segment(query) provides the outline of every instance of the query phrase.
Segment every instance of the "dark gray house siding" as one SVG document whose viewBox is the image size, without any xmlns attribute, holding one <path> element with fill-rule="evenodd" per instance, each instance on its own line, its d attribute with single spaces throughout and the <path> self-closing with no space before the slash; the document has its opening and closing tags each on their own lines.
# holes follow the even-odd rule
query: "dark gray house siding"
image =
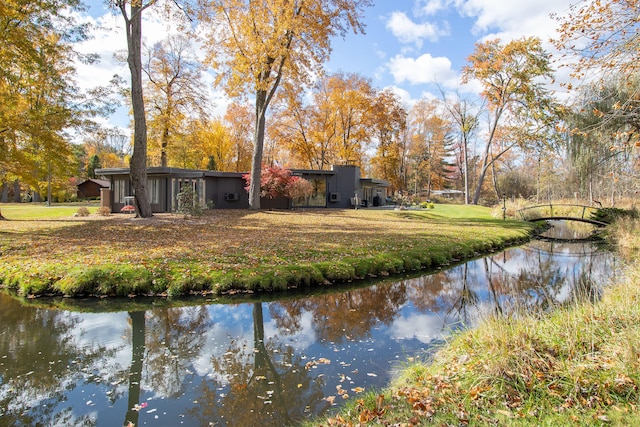
<svg viewBox="0 0 640 427">
<path fill-rule="evenodd" d="M 153 213 L 172 212 L 177 210 L 177 195 L 184 185 L 192 186 L 201 204 L 212 208 L 227 209 L 249 209 L 248 195 L 242 173 L 206 171 L 172 168 L 151 167 L 147 170 L 149 196 Z M 329 171 L 307 170 L 292 170 L 292 174 L 310 181 L 314 187 L 313 196 L 300 200 L 291 200 L 285 197 L 261 198 L 261 206 L 266 209 L 288 209 L 293 207 L 336 208 L 351 208 L 356 195 L 359 206 L 372 206 L 374 195 L 381 194 L 386 195 L 386 190 L 389 185 L 385 180 L 361 179 L 359 166 L 335 166 Z M 96 174 L 106 177 L 110 183 L 112 212 L 119 212 L 125 205 L 125 197 L 133 195 L 128 168 L 114 168 L 112 169 L 97 169 Z"/>
</svg>

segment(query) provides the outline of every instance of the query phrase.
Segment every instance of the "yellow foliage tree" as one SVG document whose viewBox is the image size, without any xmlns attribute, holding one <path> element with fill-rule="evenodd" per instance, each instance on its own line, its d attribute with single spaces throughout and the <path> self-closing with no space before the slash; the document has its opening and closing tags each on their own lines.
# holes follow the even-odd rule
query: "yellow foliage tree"
<svg viewBox="0 0 640 427">
<path fill-rule="evenodd" d="M 72 151 L 65 134 L 66 129 L 80 125 L 85 112 L 80 109 L 80 93 L 75 89 L 73 61 L 78 57 L 69 39 L 84 39 L 86 28 L 73 21 L 74 12 L 82 7 L 78 0 L 45 0 L 36 2 L 27 0 L 13 0 L 0 2 L 0 84 L 0 177 L 7 175 L 19 178 L 41 193 L 49 183 L 63 182 L 73 172 L 70 168 Z M 52 181 L 51 176 L 60 178 Z"/>
<path fill-rule="evenodd" d="M 246 172 L 250 170 L 251 165 L 253 122 L 253 118 L 251 110 L 248 105 L 243 105 L 233 102 L 227 107 L 227 111 L 224 117 L 224 121 L 229 129 L 231 142 L 232 142 L 234 153 L 234 172 Z"/>
<path fill-rule="evenodd" d="M 173 133 L 179 131 L 183 126 L 182 122 L 194 114 L 201 117 L 206 117 L 206 110 L 208 102 L 200 75 L 201 67 L 196 59 L 191 46 L 190 38 L 181 34 L 171 36 L 161 43 L 157 43 L 149 49 L 147 60 L 144 68 L 147 78 L 145 95 L 148 112 L 149 142 L 148 146 L 149 158 L 153 159 L 154 155 L 159 158 L 158 164 L 163 167 L 168 166 L 167 149 L 173 137 Z"/>
<path fill-rule="evenodd" d="M 357 32 L 362 30 L 361 18 L 364 7 L 371 4 L 371 0 L 208 0 L 205 7 L 209 13 L 205 18 L 211 29 L 206 44 L 211 64 L 220 71 L 220 80 L 226 80 L 225 88 L 232 96 L 251 92 L 255 98 L 255 120 L 249 203 L 252 209 L 260 209 L 260 190 L 259 186 L 265 135 L 266 117 L 267 110 L 282 80 L 302 85 L 313 75 L 319 73 L 321 64 L 329 57 L 331 36 L 345 33 L 350 28 Z"/>
<path fill-rule="evenodd" d="M 410 116 L 410 139 L 409 156 L 412 161 L 412 168 L 414 183 L 414 190 L 419 191 L 425 187 L 429 198 L 433 189 L 442 189 L 446 188 L 449 170 L 449 161 L 451 157 L 451 137 L 452 125 L 444 113 L 444 109 L 438 100 L 423 100 L 417 102 L 412 109 Z"/>
<path fill-rule="evenodd" d="M 551 126 L 556 109 L 551 96 L 544 86 L 545 79 L 553 79 L 548 53 L 544 51 L 538 38 L 527 37 L 504 44 L 498 39 L 478 43 L 474 51 L 468 58 L 468 64 L 463 69 L 463 84 L 475 79 L 482 85 L 481 95 L 485 100 L 489 118 L 488 130 L 481 156 L 481 166 L 472 203 L 477 204 L 488 171 L 497 160 L 512 148 L 519 145 L 523 146 L 539 139 L 539 135 L 546 127 Z M 505 132 L 507 128 L 518 131 L 514 133 Z"/>
<path fill-rule="evenodd" d="M 371 107 L 370 121 L 372 130 L 377 143 L 377 151 L 371 162 L 375 176 L 390 181 L 392 185 L 392 190 L 404 190 L 406 186 L 406 175 L 407 143 L 405 131 L 407 118 L 407 114 L 398 96 L 389 90 L 383 90 L 377 94 Z"/>
</svg>

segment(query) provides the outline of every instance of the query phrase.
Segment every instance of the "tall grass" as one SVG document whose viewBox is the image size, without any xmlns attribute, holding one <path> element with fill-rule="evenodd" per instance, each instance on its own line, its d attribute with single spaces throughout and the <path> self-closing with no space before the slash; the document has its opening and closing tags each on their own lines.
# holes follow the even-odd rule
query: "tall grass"
<svg viewBox="0 0 640 427">
<path fill-rule="evenodd" d="M 479 327 L 454 336 L 430 358 L 409 364 L 394 381 L 391 387 L 381 393 L 373 393 L 353 403 L 336 416 L 311 425 L 351 426 L 356 425 L 378 426 L 399 425 L 550 426 L 640 425 L 640 293 L 640 268 L 637 264 L 638 257 L 640 220 L 622 219 L 608 230 L 627 257 L 628 267 L 624 279 L 610 285 L 598 302 L 587 299 L 573 305 L 559 308 L 551 313 L 527 313 L 514 317 L 490 317 Z"/>
</svg>

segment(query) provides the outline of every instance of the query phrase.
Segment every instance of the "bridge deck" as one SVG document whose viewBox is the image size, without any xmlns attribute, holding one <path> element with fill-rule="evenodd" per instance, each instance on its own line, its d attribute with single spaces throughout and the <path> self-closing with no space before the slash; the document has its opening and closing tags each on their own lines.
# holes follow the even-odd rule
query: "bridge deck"
<svg viewBox="0 0 640 427">
<path fill-rule="evenodd" d="M 584 217 L 588 213 L 598 211 L 598 208 L 590 206 L 574 204 L 562 204 L 551 204 L 531 206 L 521 209 L 517 211 L 522 220 L 533 222 L 547 220 L 559 220 L 576 221 L 588 223 L 603 227 L 609 224 L 597 220 Z M 532 215 L 531 218 L 527 218 L 527 212 L 535 211 L 536 210 L 541 211 L 536 215 Z M 554 213 L 554 207 L 555 209 L 557 213 Z"/>
</svg>

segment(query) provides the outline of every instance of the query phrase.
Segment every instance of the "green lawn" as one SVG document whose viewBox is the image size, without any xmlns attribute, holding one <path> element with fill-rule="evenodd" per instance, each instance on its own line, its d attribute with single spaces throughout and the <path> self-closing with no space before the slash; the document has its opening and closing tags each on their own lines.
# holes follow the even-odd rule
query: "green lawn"
<svg viewBox="0 0 640 427">
<path fill-rule="evenodd" d="M 83 202 L 81 203 L 59 204 L 53 204 L 47 207 L 45 203 L 4 203 L 0 204 L 0 211 L 4 217 L 10 220 L 28 220 L 51 219 L 59 219 L 72 216 L 77 212 L 80 207 L 86 207 L 94 215 L 99 206 L 99 202 Z"/>
<path fill-rule="evenodd" d="M 137 219 L 130 215 L 72 217 L 78 206 L 1 205 L 3 215 L 10 220 L 1 222 L 0 247 L 3 257 L 0 275 L 3 286 L 24 295 L 49 293 L 71 295 L 88 294 L 105 295 L 160 294 L 176 295 L 194 292 L 227 292 L 283 289 L 352 280 L 365 277 L 432 267 L 471 257 L 527 239 L 532 229 L 530 224 L 493 218 L 489 208 L 458 205 L 437 205 L 435 209 L 402 211 L 365 209 L 351 210 L 317 209 L 285 211 L 211 210 L 201 217 L 188 218 L 178 215 L 164 214 L 148 219 Z"/>
</svg>

